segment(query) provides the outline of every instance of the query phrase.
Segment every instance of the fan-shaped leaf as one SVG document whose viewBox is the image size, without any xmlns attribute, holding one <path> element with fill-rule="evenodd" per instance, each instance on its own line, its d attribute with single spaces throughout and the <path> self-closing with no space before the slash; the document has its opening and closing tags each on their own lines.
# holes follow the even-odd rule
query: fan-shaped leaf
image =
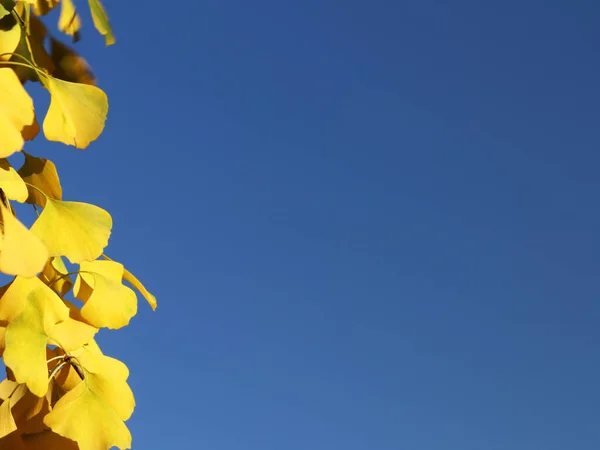
<svg viewBox="0 0 600 450">
<path fill-rule="evenodd" d="M 44 209 L 30 230 L 43 241 L 47 247 L 51 256 L 64 256 L 72 263 L 79 263 L 96 259 L 102 252 L 108 243 L 112 225 L 112 218 L 105 210 L 93 205 L 79 202 L 61 201 L 48 198 Z"/>
</svg>

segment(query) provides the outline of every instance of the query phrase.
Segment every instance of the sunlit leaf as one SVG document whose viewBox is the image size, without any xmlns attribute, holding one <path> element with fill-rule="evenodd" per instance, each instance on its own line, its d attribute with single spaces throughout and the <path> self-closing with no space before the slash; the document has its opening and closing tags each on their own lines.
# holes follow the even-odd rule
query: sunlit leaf
<svg viewBox="0 0 600 450">
<path fill-rule="evenodd" d="M 107 14 L 102 4 L 99 0 L 88 0 L 89 5 L 94 25 L 100 34 L 102 34 L 105 38 L 105 43 L 107 46 L 111 45 L 115 43 L 115 39 L 109 21 Z"/>
<path fill-rule="evenodd" d="M 126 269 L 124 269 L 123 279 L 129 283 L 142 294 L 142 295 L 154 310 L 156 309 L 157 305 L 156 297 L 148 291 L 142 283 L 130 272 Z"/>
<path fill-rule="evenodd" d="M 58 200 L 62 200 L 62 189 L 56 168 L 53 162 L 43 158 L 35 157 L 23 151 L 25 158 L 24 163 L 18 171 L 18 173 L 25 182 L 33 186 L 26 186 L 28 193 L 27 202 L 44 207 L 46 203 L 46 196 Z M 40 193 L 41 190 L 44 194 Z"/>
<path fill-rule="evenodd" d="M 33 101 L 23 87 L 19 79 L 13 70 L 9 68 L 0 68 L 0 158 L 5 158 L 16 152 L 21 150 L 24 144 L 24 140 L 21 131 L 25 126 L 32 124 L 34 120 Z"/>
<path fill-rule="evenodd" d="M 9 54 L 15 51 L 21 39 L 21 28 L 15 18 L 10 14 L 6 14 L 0 18 L 0 56 L 0 61 L 5 61 L 10 59 Z"/>
<path fill-rule="evenodd" d="M 43 84 L 47 88 L 51 95 L 50 107 L 43 123 L 44 134 L 48 140 L 61 142 L 81 149 L 85 148 L 100 135 L 103 130 L 108 110 L 108 102 L 106 94 L 96 86 L 70 82 L 47 76 L 42 79 Z"/>
<path fill-rule="evenodd" d="M 31 392 L 40 398 L 46 394 L 48 387 L 48 373 L 46 361 L 46 347 L 48 339 L 46 330 L 52 328 L 55 324 L 68 318 L 68 309 L 51 289 L 44 285 L 30 291 L 27 296 L 25 304 L 20 314 L 8 324 L 5 337 L 6 347 L 4 354 L 4 362 L 13 372 L 16 379 L 19 383 L 25 383 Z"/>
<path fill-rule="evenodd" d="M 48 33 L 46 28 L 42 21 L 34 16 L 30 16 L 29 33 L 21 33 L 19 42 L 17 46 L 14 50 L 15 55 L 12 56 L 10 60 L 12 64 L 10 67 L 14 70 L 22 82 L 39 80 L 39 71 L 51 73 L 53 69 L 53 63 L 45 48 L 44 43 Z M 23 18 L 23 7 L 26 3 L 18 2 L 16 9 Z M 35 61 L 37 70 L 27 65 L 22 65 L 27 61 Z"/>
<path fill-rule="evenodd" d="M 75 297 L 84 302 L 81 313 L 85 320 L 96 327 L 107 327 L 113 329 L 117 329 L 127 325 L 132 317 L 137 313 L 137 300 L 134 292 L 122 284 L 124 269 L 122 264 L 112 261 L 105 261 L 98 260 L 89 262 L 81 262 L 80 271 L 75 283 L 74 290 Z"/>
<path fill-rule="evenodd" d="M 33 11 L 35 15 L 41 16 L 45 15 L 59 4 L 59 0 L 34 0 L 33 5 Z"/>
<path fill-rule="evenodd" d="M 131 436 L 123 421 L 130 417 L 135 406 L 132 392 L 126 382 L 129 373 L 127 367 L 118 360 L 103 355 L 93 340 L 80 351 L 73 354 L 85 373 L 85 380 L 64 395 L 55 405 L 53 410 L 44 420 L 45 424 L 58 434 L 77 441 L 81 450 L 105 450 L 113 446 L 123 449 L 131 447 Z"/>
<path fill-rule="evenodd" d="M 11 212 L 7 210 L 0 201 L 0 212 L 2 216 L 2 225 L 3 231 L 0 241 L 0 272 L 12 275 L 21 275 L 25 277 L 33 277 L 42 270 L 49 256 L 47 248 L 37 236 L 14 217 Z"/>
<path fill-rule="evenodd" d="M 73 0 L 61 0 L 61 10 L 58 23 L 58 28 L 63 32 L 68 35 L 72 36 L 76 42 L 79 38 L 78 34 L 81 27 L 81 21 L 79 16 L 77 13 Z"/>
<path fill-rule="evenodd" d="M 9 200 L 15 200 L 22 203 L 26 200 L 28 195 L 27 186 L 19 174 L 10 165 L 5 159 L 0 159 L 0 187 Z"/>
<path fill-rule="evenodd" d="M 31 231 L 45 243 L 51 256 L 64 256 L 72 263 L 79 263 L 96 259 L 102 252 L 108 243 L 112 225 L 111 216 L 104 210 L 96 206 L 84 203 L 47 199 L 46 205 L 39 217 L 32 226 Z"/>
</svg>

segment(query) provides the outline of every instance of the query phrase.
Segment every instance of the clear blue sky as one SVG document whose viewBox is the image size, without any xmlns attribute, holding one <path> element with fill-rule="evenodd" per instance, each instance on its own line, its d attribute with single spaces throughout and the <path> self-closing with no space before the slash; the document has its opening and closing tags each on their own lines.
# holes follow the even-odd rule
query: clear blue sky
<svg viewBox="0 0 600 450">
<path fill-rule="evenodd" d="M 86 13 L 81 47 L 109 96 L 111 106 L 105 134 L 85 152 L 39 142 L 28 150 L 57 160 L 67 199 L 93 202 L 111 211 L 115 224 L 108 254 L 126 264 L 160 299 L 154 314 L 144 302 L 129 328 L 99 336 L 105 352 L 128 363 L 138 406 L 130 422 L 134 449 L 279 450 L 597 450 L 600 446 L 599 406 L 600 402 L 600 292 L 599 53 L 600 6 L 597 1 L 536 0 L 499 2 L 430 0 L 328 1 L 260 1 L 124 2 L 105 0 L 118 42 L 105 50 Z"/>
</svg>

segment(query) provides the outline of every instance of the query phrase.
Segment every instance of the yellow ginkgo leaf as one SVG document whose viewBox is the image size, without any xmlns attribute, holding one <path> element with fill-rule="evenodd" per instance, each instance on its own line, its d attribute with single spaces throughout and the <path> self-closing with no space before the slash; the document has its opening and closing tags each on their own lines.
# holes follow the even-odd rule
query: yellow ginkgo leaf
<svg viewBox="0 0 600 450">
<path fill-rule="evenodd" d="M 64 256 L 72 263 L 79 263 L 93 260 L 102 254 L 103 249 L 107 246 L 112 226 L 112 219 L 108 212 L 94 205 L 79 202 L 61 201 L 48 198 L 44 209 L 32 226 L 31 231 L 42 240 L 49 250 L 50 256 Z"/>
<path fill-rule="evenodd" d="M 21 37 L 21 28 L 15 18 L 11 16 L 12 17 L 5 17 L 2 22 L 2 26 L 0 28 L 0 56 L 0 61 L 6 61 L 11 58 L 10 53 L 13 53 L 19 44 Z"/>
<path fill-rule="evenodd" d="M 67 275 L 68 271 L 61 257 L 55 257 L 50 259 L 44 267 L 40 275 L 40 279 L 47 285 L 53 289 L 61 298 L 71 289 L 73 284 L 70 277 Z"/>
<path fill-rule="evenodd" d="M 22 312 L 28 297 L 30 293 L 37 289 L 44 289 L 46 286 L 41 280 L 35 277 L 29 277 L 17 276 L 10 283 L 2 288 L 2 293 L 0 297 L 0 322 L 8 324 Z"/>
<path fill-rule="evenodd" d="M 105 401 L 93 391 L 89 383 L 85 381 L 80 383 L 72 390 L 68 392 L 55 404 L 53 409 L 44 419 L 44 423 L 56 433 L 62 436 L 77 442 L 80 450 L 106 450 L 115 446 L 122 450 L 131 448 L 131 434 L 114 409 Z"/>
<path fill-rule="evenodd" d="M 12 275 L 21 275 L 25 277 L 33 277 L 42 270 L 49 256 L 48 250 L 39 238 L 14 217 L 10 211 L 0 201 L 0 211 L 3 223 L 2 225 L 3 231 L 0 241 L 0 272 Z"/>
<path fill-rule="evenodd" d="M 134 288 L 138 290 L 150 305 L 154 311 L 156 310 L 157 304 L 156 297 L 148 291 L 142 283 L 130 272 L 126 269 L 124 269 L 123 280 L 124 280 L 131 284 Z"/>
<path fill-rule="evenodd" d="M 68 35 L 72 36 L 76 42 L 79 39 L 78 34 L 81 27 L 81 21 L 79 16 L 76 11 L 75 6 L 72 0 L 61 0 L 61 10 L 58 23 L 58 28 L 63 32 Z"/>
<path fill-rule="evenodd" d="M 48 76 L 42 78 L 42 82 L 51 95 L 51 102 L 43 124 L 44 134 L 48 140 L 61 142 L 81 149 L 85 148 L 100 135 L 104 128 L 108 107 L 108 100 L 106 94 L 99 88 L 90 84 L 73 83 Z"/>
<path fill-rule="evenodd" d="M 21 150 L 24 144 L 24 140 L 21 131 L 24 127 L 33 123 L 34 119 L 33 101 L 23 87 L 18 77 L 12 69 L 4 67 L 0 69 L 0 158 L 5 158 L 16 152 Z"/>
<path fill-rule="evenodd" d="M 11 399 L 5 399 L 0 406 L 0 438 L 2 438 L 13 432 L 17 430 L 17 426 L 13 417 L 11 409 Z"/>
<path fill-rule="evenodd" d="M 4 362 L 13 372 L 17 382 L 26 384 L 29 390 L 38 397 L 44 397 L 48 388 L 48 372 L 46 360 L 46 347 L 48 340 L 48 332 L 58 323 L 68 319 L 68 309 L 56 295 L 53 291 L 42 283 L 42 285 L 29 292 L 21 313 L 10 322 L 6 330 L 5 341 Z"/>
<path fill-rule="evenodd" d="M 0 159 L 0 187 L 9 200 L 15 200 L 22 203 L 26 200 L 28 195 L 27 186 L 19 174 L 10 165 L 6 159 Z"/>
<path fill-rule="evenodd" d="M 85 373 L 85 381 L 93 392 L 104 400 L 110 407 L 116 411 L 120 419 L 124 421 L 130 419 L 135 407 L 135 402 L 133 394 L 129 386 L 126 381 L 129 376 L 129 371 L 126 365 L 117 359 L 104 355 L 98 346 L 95 340 L 91 340 L 80 349 L 72 353 L 78 363 L 83 369 Z"/>
<path fill-rule="evenodd" d="M 126 381 L 129 374 L 127 367 L 120 361 L 103 355 L 94 340 L 71 354 L 74 364 L 80 366 L 86 378 L 79 381 L 55 404 L 52 412 L 45 418 L 44 423 L 56 433 L 77 441 L 81 450 L 105 450 L 113 446 L 123 449 L 131 447 L 131 436 L 123 422 L 131 416 L 136 403 L 131 390 Z"/>
<path fill-rule="evenodd" d="M 105 37 L 105 45 L 109 46 L 115 43 L 115 39 L 109 21 L 107 14 L 102 4 L 99 0 L 88 0 L 89 5 L 93 21 L 94 24 L 99 33 Z"/>
<path fill-rule="evenodd" d="M 29 0 L 29 3 L 33 3 L 33 11 L 35 15 L 40 16 L 46 15 L 50 11 L 56 7 L 59 3 L 59 0 L 34 0 L 33 2 Z"/>
<path fill-rule="evenodd" d="M 112 261 L 97 260 L 88 262 L 81 262 L 80 270 L 73 289 L 75 297 L 84 302 L 81 312 L 84 319 L 92 325 L 99 328 L 105 327 L 116 329 L 126 326 L 130 320 L 137 312 L 137 301 L 135 293 L 129 288 L 122 284 L 124 269 L 122 264 Z"/>
<path fill-rule="evenodd" d="M 39 81 L 40 72 L 39 69 L 48 73 L 52 73 L 53 69 L 53 63 L 45 47 L 45 42 L 48 32 L 43 22 L 35 16 L 29 16 L 29 33 L 21 33 L 21 38 L 10 61 L 18 65 L 11 66 L 22 82 L 29 80 L 34 81 Z M 36 70 L 28 65 L 22 65 L 24 61 L 35 61 Z M 23 9 L 25 2 L 18 2 L 16 9 Z M 25 16 L 21 13 L 21 17 Z"/>
<path fill-rule="evenodd" d="M 32 203 L 44 207 L 46 203 L 46 196 L 58 200 L 62 200 L 62 189 L 56 168 L 52 161 L 42 158 L 32 156 L 23 151 L 25 158 L 23 165 L 17 172 L 25 183 L 33 186 L 26 186 L 28 189 L 27 203 Z"/>
</svg>

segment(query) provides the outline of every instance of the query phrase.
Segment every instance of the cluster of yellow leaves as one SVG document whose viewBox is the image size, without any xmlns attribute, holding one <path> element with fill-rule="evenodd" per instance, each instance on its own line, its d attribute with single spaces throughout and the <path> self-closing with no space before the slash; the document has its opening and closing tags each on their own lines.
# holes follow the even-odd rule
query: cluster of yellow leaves
<svg viewBox="0 0 600 450">
<path fill-rule="evenodd" d="M 46 139 L 84 149 L 103 132 L 108 108 L 107 96 L 95 84 L 95 79 L 87 63 L 72 48 L 51 36 L 40 17 L 60 6 L 58 29 L 78 41 L 82 20 L 73 0 L 0 0 L 0 272 L 15 277 L 7 285 L 0 287 L 0 354 L 7 369 L 7 377 L 0 384 L 0 449 L 63 449 L 102 450 L 131 448 L 131 436 L 124 423 L 133 413 L 135 401 L 127 382 L 129 371 L 123 363 L 103 354 L 94 338 L 100 328 L 117 329 L 126 326 L 137 312 L 137 295 L 125 282 L 138 291 L 155 310 L 157 300 L 125 266 L 103 255 L 111 234 L 112 218 L 106 210 L 90 204 L 64 200 L 58 173 L 52 161 L 24 152 L 23 146 L 40 132 L 32 99 L 24 88 L 26 82 L 39 82 L 49 93 L 51 100 L 41 128 Z M 104 37 L 107 46 L 115 42 L 106 13 L 99 0 L 87 0 L 94 26 Z M 28 203 L 36 210 L 37 217 L 30 228 L 20 221 L 14 208 L 16 203 Z M 25 157 L 22 165 L 16 170 L 7 159 L 18 151 Z M 69 295 L 81 302 L 81 308 L 68 299 Z M 65 259 L 75 268 L 67 270 Z"/>
</svg>

